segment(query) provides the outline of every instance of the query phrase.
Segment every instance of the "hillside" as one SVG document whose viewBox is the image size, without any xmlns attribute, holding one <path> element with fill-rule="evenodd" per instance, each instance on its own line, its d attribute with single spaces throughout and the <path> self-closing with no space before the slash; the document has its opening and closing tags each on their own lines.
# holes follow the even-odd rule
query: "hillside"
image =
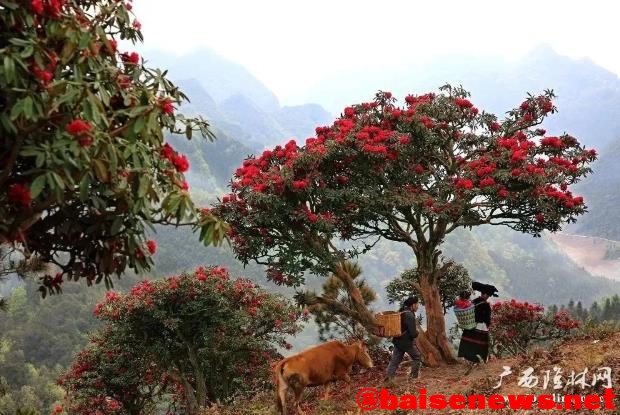
<svg viewBox="0 0 620 415">
<path fill-rule="evenodd" d="M 615 280 L 620 280 L 620 242 L 594 237 L 590 237 L 578 235 L 556 234 L 550 234 L 549 238 L 578 264 L 593 275 L 602 276 Z"/>
<path fill-rule="evenodd" d="M 270 147 L 293 138 L 303 143 L 307 137 L 314 135 L 314 130 L 317 126 L 327 124 L 333 120 L 333 116 L 318 104 L 307 104 L 282 107 L 277 98 L 265 85 L 242 66 L 226 59 L 209 50 L 199 50 L 182 56 L 174 56 L 156 51 L 149 54 L 151 63 L 160 67 L 168 68 L 170 77 L 190 99 L 190 103 L 183 103 L 182 110 L 189 115 L 201 115 L 208 119 L 212 125 L 255 151 L 261 151 L 266 147 Z"/>
<path fill-rule="evenodd" d="M 616 139 L 613 144 L 602 153 L 599 159 L 593 166 L 593 173 L 582 182 L 575 186 L 575 193 L 583 195 L 587 203 L 589 212 L 577 223 L 568 228 L 569 232 L 579 234 L 600 237 L 620 241 L 620 215 L 617 208 L 620 204 L 620 193 L 616 190 L 620 189 L 620 165 L 618 161 L 620 157 L 620 139 Z"/>
<path fill-rule="evenodd" d="M 616 385 L 620 379 L 620 359 L 617 355 L 617 350 L 620 346 L 620 331 L 600 336 L 569 340 L 546 350 L 541 348 L 533 350 L 530 354 L 508 359 L 491 359 L 488 364 L 468 372 L 467 366 L 463 364 L 433 368 L 422 367 L 420 379 L 407 382 L 408 362 L 403 362 L 397 373 L 395 386 L 387 388 L 390 394 L 398 396 L 405 394 L 419 395 L 424 388 L 427 398 L 436 393 L 448 397 L 452 395 L 520 395 L 531 394 L 536 396 L 546 394 L 577 395 L 604 394 L 604 382 L 600 381 L 592 387 L 592 373 L 603 373 L 597 369 L 605 366 L 611 368 L 612 385 Z M 342 382 L 330 386 L 310 387 L 304 392 L 303 407 L 306 415 L 321 415 L 336 414 L 351 415 L 364 413 L 377 414 L 397 414 L 411 412 L 402 410 L 374 410 L 362 411 L 356 403 L 357 394 L 364 388 L 373 388 L 378 391 L 385 387 L 382 381 L 388 362 L 375 360 L 375 367 L 363 373 L 353 375 L 350 389 Z M 203 415 L 264 415 L 274 413 L 274 391 L 247 401 L 240 401 L 229 407 L 213 408 Z M 415 413 L 480 414 L 492 414 L 503 413 L 520 414 L 539 413 L 533 410 L 516 409 L 487 409 L 416 409 Z M 543 379 L 545 371 L 550 370 L 552 377 L 556 366 L 562 370 L 560 380 L 564 386 L 563 390 L 553 390 L 553 380 L 543 389 Z M 525 369 L 534 368 L 533 375 L 539 377 L 538 385 L 530 389 L 517 383 Z M 571 372 L 578 373 L 588 369 L 586 381 L 589 387 L 568 386 Z M 501 387 L 495 389 L 505 368 L 509 367 L 513 374 L 503 377 Z M 586 414 L 592 411 L 573 409 L 570 414 Z M 566 410 L 545 410 L 540 413 L 566 413 Z M 615 407 L 620 408 L 620 397 L 614 400 Z M 289 395 L 289 405 L 292 399 Z"/>
</svg>

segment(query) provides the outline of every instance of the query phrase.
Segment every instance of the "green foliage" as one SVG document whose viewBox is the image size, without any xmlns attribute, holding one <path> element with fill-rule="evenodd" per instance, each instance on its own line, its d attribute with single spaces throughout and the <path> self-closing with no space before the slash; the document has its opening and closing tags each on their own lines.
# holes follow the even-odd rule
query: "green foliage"
<svg viewBox="0 0 620 415">
<path fill-rule="evenodd" d="M 315 316 L 315 322 L 318 326 L 319 330 L 319 337 L 321 341 L 325 341 L 335 339 L 345 340 L 352 339 L 366 339 L 367 335 L 365 329 L 360 325 L 359 320 L 343 314 L 326 302 L 318 302 L 320 303 L 308 306 L 308 311 Z M 322 287 L 322 292 L 310 294 L 329 300 L 334 301 L 351 310 L 355 310 L 355 304 L 351 298 L 351 294 L 346 288 L 341 279 L 332 274 L 324 283 Z M 364 305 L 368 307 L 376 300 L 376 294 L 373 289 L 368 286 L 365 280 L 360 278 L 362 271 L 358 264 L 350 262 L 345 262 L 345 267 L 348 274 L 356 285 L 361 295 Z"/>
<path fill-rule="evenodd" d="M 138 396 L 140 403 L 160 399 L 170 384 L 174 384 L 174 390 L 179 402 L 178 408 L 192 414 L 199 408 L 215 402 L 227 401 L 237 395 L 264 388 L 269 381 L 270 369 L 269 363 L 278 357 L 277 346 L 291 348 L 284 338 L 299 332 L 297 322 L 300 312 L 285 301 L 282 296 L 271 294 L 245 279 L 231 280 L 226 269 L 219 267 L 199 268 L 192 274 L 186 274 L 156 281 L 144 281 L 133 287 L 128 294 L 107 293 L 106 300 L 95 307 L 95 314 L 106 323 L 103 332 L 91 341 L 91 345 L 76 360 L 63 379 L 73 411 L 84 414 L 93 399 L 103 405 L 117 401 L 120 413 L 129 413 Z M 108 361 L 120 355 L 121 361 Z"/>
<path fill-rule="evenodd" d="M 107 287 L 112 283 L 111 275 L 121 275 L 127 268 L 139 272 L 151 268 L 154 246 L 146 241 L 145 232 L 154 224 L 186 225 L 200 231 L 200 240 L 207 244 L 220 242 L 226 232 L 226 226 L 208 213 L 200 214 L 187 192 L 183 174 L 189 166 L 186 158 L 164 142 L 164 132 L 190 136 L 197 129 L 203 136 L 212 138 L 206 122 L 200 118 L 190 119 L 175 112 L 175 107 L 187 97 L 166 78 L 166 72 L 144 66 L 138 53 L 117 51 L 117 40 L 141 41 L 142 36 L 129 3 L 101 0 L 86 3 L 75 0 L 33 1 L 26 6 L 16 0 L 2 1 L 0 55 L 4 57 L 0 65 L 0 161 L 0 244 L 7 244 L 28 258 L 37 257 L 60 268 L 57 276 L 47 275 L 43 278 L 42 294 L 59 291 L 65 274 L 69 279 L 85 278 L 89 285 L 105 279 Z"/>
<path fill-rule="evenodd" d="M 454 305 L 454 302 L 459 293 L 465 290 L 471 291 L 471 285 L 472 281 L 466 268 L 452 260 L 442 262 L 438 271 L 438 284 L 440 296 L 444 314 Z M 389 282 L 385 289 L 390 303 L 399 302 L 403 301 L 407 297 L 413 295 L 418 296 L 422 305 L 424 305 L 422 294 L 418 289 L 420 282 L 420 272 L 416 269 L 412 268 L 403 271 L 399 277 Z"/>
</svg>

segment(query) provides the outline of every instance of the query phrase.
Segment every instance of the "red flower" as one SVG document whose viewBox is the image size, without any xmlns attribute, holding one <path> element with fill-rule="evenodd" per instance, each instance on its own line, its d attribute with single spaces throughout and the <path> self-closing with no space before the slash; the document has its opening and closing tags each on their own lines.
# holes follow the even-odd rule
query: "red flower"
<svg viewBox="0 0 620 415">
<path fill-rule="evenodd" d="M 126 64 L 130 64 L 137 65 L 140 61 L 140 57 L 138 53 L 134 52 L 130 53 L 132 54 L 124 53 L 121 56 L 123 60 Z"/>
<path fill-rule="evenodd" d="M 421 118 L 420 116 L 420 121 L 426 128 L 430 129 L 434 127 L 434 122 L 427 116 L 422 116 Z"/>
<path fill-rule="evenodd" d="M 87 135 L 86 135 L 79 138 L 78 143 L 83 147 L 87 147 L 91 145 L 93 140 L 91 136 Z"/>
<path fill-rule="evenodd" d="M 174 107 L 170 98 L 165 98 L 161 100 L 159 104 L 163 113 L 169 115 L 173 113 L 174 111 Z"/>
<path fill-rule="evenodd" d="M 344 111 L 345 116 L 349 118 L 353 117 L 355 114 L 355 110 L 351 107 L 346 107 Z"/>
<path fill-rule="evenodd" d="M 473 105 L 469 100 L 462 98 L 456 98 L 454 101 L 456 105 L 462 108 L 469 108 L 473 106 Z"/>
<path fill-rule="evenodd" d="M 561 139 L 557 137 L 544 137 L 546 138 L 541 139 L 541 145 L 546 146 L 557 148 L 562 148 L 563 144 Z"/>
<path fill-rule="evenodd" d="M 9 186 L 9 198 L 13 201 L 25 205 L 30 205 L 32 200 L 31 195 L 29 188 L 25 185 L 21 183 L 17 183 Z"/>
<path fill-rule="evenodd" d="M 31 7 L 35 13 L 39 14 L 37 15 L 42 15 L 44 11 L 44 6 L 42 0 L 32 0 L 31 3 Z"/>
<path fill-rule="evenodd" d="M 64 5 L 65 1 L 66 0 L 48 0 L 47 9 L 48 7 L 48 12 L 52 17 L 57 18 L 60 16 L 61 10 Z"/>
<path fill-rule="evenodd" d="M 186 172 L 189 168 L 189 162 L 186 156 L 184 155 L 178 155 L 178 154 L 173 157 L 172 161 L 176 169 L 180 172 Z"/>
<path fill-rule="evenodd" d="M 32 73 L 45 85 L 47 85 L 53 78 L 53 73 L 50 71 L 41 69 L 37 64 L 33 64 L 31 68 Z"/>
<path fill-rule="evenodd" d="M 147 248 L 151 255 L 155 254 L 155 253 L 157 249 L 157 245 L 155 241 L 153 240 L 148 240 L 146 243 Z"/>
<path fill-rule="evenodd" d="M 140 30 L 141 28 L 141 24 L 138 20 L 134 20 L 133 24 L 132 25 L 135 29 Z"/>
<path fill-rule="evenodd" d="M 462 188 L 469 189 L 473 188 L 473 184 L 472 180 L 468 179 L 458 179 L 456 182 L 456 186 Z"/>
<path fill-rule="evenodd" d="M 486 187 L 491 186 L 495 184 L 495 180 L 493 178 L 489 177 L 482 179 L 479 184 L 480 184 L 480 187 Z"/>
<path fill-rule="evenodd" d="M 490 129 L 491 131 L 495 132 L 499 131 L 501 127 L 499 123 L 495 122 L 493 122 L 492 124 L 491 122 Z"/>
<path fill-rule="evenodd" d="M 189 185 L 187 181 L 183 181 L 181 185 L 181 189 L 185 191 L 188 191 L 189 189 Z"/>
<path fill-rule="evenodd" d="M 292 185 L 294 189 L 299 190 L 301 190 L 307 188 L 308 184 L 308 181 L 306 180 L 296 180 L 298 181 L 293 181 Z"/>
<path fill-rule="evenodd" d="M 68 133 L 75 136 L 91 131 L 92 127 L 88 122 L 81 119 L 76 119 L 69 123 L 65 128 Z"/>
<path fill-rule="evenodd" d="M 536 221 L 541 222 L 542 222 L 546 219 L 545 218 L 544 214 L 540 213 L 536 214 L 535 217 Z"/>
<path fill-rule="evenodd" d="M 508 196 L 508 191 L 505 189 L 501 189 L 498 191 L 498 195 L 500 198 L 504 198 Z"/>
<path fill-rule="evenodd" d="M 399 138 L 399 142 L 404 145 L 406 145 L 410 140 L 408 136 L 404 135 Z"/>
</svg>

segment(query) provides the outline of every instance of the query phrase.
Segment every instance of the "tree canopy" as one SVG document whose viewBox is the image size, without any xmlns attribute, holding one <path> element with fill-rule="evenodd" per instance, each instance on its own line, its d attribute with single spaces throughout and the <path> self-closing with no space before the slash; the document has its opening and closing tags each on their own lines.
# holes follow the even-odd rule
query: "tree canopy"
<svg viewBox="0 0 620 415">
<path fill-rule="evenodd" d="M 263 386 L 271 374 L 269 364 L 279 357 L 278 347 L 290 348 L 286 338 L 299 332 L 298 319 L 303 316 L 299 309 L 291 305 L 281 296 L 269 293 L 248 280 L 240 278 L 232 279 L 225 267 L 199 267 L 194 272 L 155 281 L 146 280 L 136 285 L 126 295 L 108 291 L 105 300 L 95 307 L 94 314 L 105 323 L 101 332 L 93 337 L 89 345 L 77 356 L 73 365 L 61 380 L 67 391 L 70 413 L 89 413 L 94 401 L 104 410 L 112 402 L 118 413 L 139 413 L 144 407 L 164 398 L 164 394 L 174 392 L 184 410 L 191 414 L 213 403 L 229 400 L 238 394 Z"/>
<path fill-rule="evenodd" d="M 505 225 L 517 230 L 537 235 L 544 230 L 557 231 L 563 222 L 570 222 L 586 211 L 582 197 L 572 195 L 568 187 L 590 171 L 589 165 L 596 157 L 596 153 L 581 146 L 575 138 L 567 134 L 557 137 L 545 137 L 546 131 L 535 127 L 554 111 L 552 92 L 529 97 L 500 123 L 495 115 L 479 111 L 468 99 L 469 93 L 461 88 L 444 86 L 440 93 L 406 97 L 404 107 L 398 107 L 390 93 L 379 92 L 374 101 L 348 107 L 332 126 L 317 128 L 317 136 L 306 140 L 306 145 L 300 148 L 294 140 L 246 160 L 236 173 L 231 194 L 224 197 L 217 210 L 234 226 L 232 234 L 239 257 L 244 260 L 256 259 L 284 272 L 288 282 L 299 284 L 306 269 L 325 275 L 331 266 L 320 259 L 326 245 L 316 246 L 315 241 L 338 239 L 355 242 L 341 251 L 354 255 L 368 247 L 370 239 L 380 237 L 407 243 L 417 252 L 439 244 L 444 235 L 459 227 L 470 227 L 484 224 Z"/>
<path fill-rule="evenodd" d="M 563 223 L 572 222 L 587 210 L 583 198 L 572 194 L 569 187 L 590 172 L 590 163 L 596 159 L 596 152 L 585 148 L 572 135 L 550 136 L 539 125 L 555 111 L 553 91 L 529 96 L 502 120 L 475 107 L 464 88 L 445 85 L 436 93 L 406 96 L 404 106 L 395 105 L 396 99 L 388 92 L 379 92 L 373 101 L 347 107 L 333 125 L 316 128 L 316 137 L 308 138 L 302 148 L 294 140 L 246 160 L 236 172 L 231 193 L 223 198 L 215 211 L 233 225 L 231 234 L 238 257 L 245 262 L 252 260 L 270 266 L 269 276 L 276 282 L 297 285 L 303 284 L 306 272 L 327 276 L 343 261 L 367 251 L 381 238 L 404 243 L 412 248 L 421 277 L 420 288 L 426 307 L 431 342 L 441 347 L 444 358 L 450 359 L 451 350 L 446 337 L 438 285 L 439 247 L 447 234 L 460 227 L 471 227 L 485 224 L 506 226 L 538 237 L 543 230 L 558 231 Z M 350 278 L 343 277 L 346 288 L 356 290 Z M 365 308 L 358 292 L 356 304 Z"/>
<path fill-rule="evenodd" d="M 107 0 L 80 1 L 70 0 L 30 1 L 2 0 L 0 18 L 0 136 L 0 243 L 10 246 L 27 258 L 37 257 L 61 270 L 55 275 L 46 275 L 42 282 L 50 290 L 58 290 L 64 276 L 73 279 L 85 278 L 89 284 L 121 273 L 128 268 L 137 271 L 150 269 L 156 244 L 146 238 L 146 231 L 154 224 L 188 225 L 201 230 L 200 238 L 207 244 L 222 237 L 226 227 L 216 227 L 217 219 L 207 213 L 201 214 L 190 198 L 183 174 L 189 167 L 188 158 L 164 142 L 164 132 L 186 134 L 189 139 L 195 129 L 205 137 L 213 138 L 204 119 L 185 119 L 174 107 L 187 97 L 167 79 L 165 72 L 145 66 L 142 57 L 132 50 L 123 51 L 119 42 L 134 43 L 142 40 L 140 25 L 131 12 L 132 3 Z"/>
</svg>

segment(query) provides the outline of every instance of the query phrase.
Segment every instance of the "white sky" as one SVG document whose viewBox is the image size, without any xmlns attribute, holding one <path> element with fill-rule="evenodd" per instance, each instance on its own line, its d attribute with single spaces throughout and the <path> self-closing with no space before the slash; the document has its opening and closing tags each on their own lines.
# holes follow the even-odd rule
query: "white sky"
<svg viewBox="0 0 620 415">
<path fill-rule="evenodd" d="M 225 0 L 215 1 L 183 0 L 134 0 L 134 12 L 141 23 L 145 40 L 142 49 L 159 49 L 180 54 L 202 47 L 210 48 L 224 57 L 243 65 L 277 95 L 282 104 L 321 78 L 351 68 L 381 65 L 397 65 L 401 62 L 425 60 L 451 53 L 496 55 L 509 59 L 517 58 L 538 44 L 545 43 L 561 54 L 576 58 L 589 57 L 596 63 L 620 75 L 620 52 L 618 46 L 620 39 L 620 2 L 613 0 L 566 1 L 536 0 L 509 1 L 505 0 L 428 0 L 424 1 L 406 0 L 314 0 L 310 1 L 282 0 Z"/>
</svg>

